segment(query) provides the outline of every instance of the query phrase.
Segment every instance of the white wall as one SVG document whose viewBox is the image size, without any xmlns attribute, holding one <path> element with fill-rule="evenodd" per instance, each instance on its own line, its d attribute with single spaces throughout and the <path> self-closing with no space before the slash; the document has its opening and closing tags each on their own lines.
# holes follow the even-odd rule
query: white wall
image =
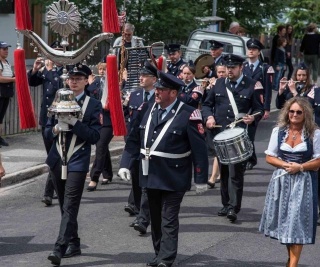
<svg viewBox="0 0 320 267">
<path fill-rule="evenodd" d="M 11 63 L 9 64 L 14 65 L 13 58 L 13 53 L 16 48 L 17 36 L 15 30 L 15 15 L 13 14 L 0 14 L 0 41 L 2 41 L 6 42 L 12 46 L 12 47 L 9 48 L 9 54 L 7 60 Z M 22 46 L 23 44 L 24 36 L 21 33 L 19 39 Z"/>
</svg>

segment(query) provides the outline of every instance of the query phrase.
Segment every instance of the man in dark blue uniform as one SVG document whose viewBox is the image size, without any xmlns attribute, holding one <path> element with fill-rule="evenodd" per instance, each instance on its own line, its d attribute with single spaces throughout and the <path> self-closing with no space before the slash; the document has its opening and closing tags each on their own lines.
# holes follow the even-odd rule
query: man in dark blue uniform
<svg viewBox="0 0 320 267">
<path fill-rule="evenodd" d="M 221 131 L 225 130 L 226 126 L 235 121 L 235 115 L 236 111 L 233 110 L 230 99 L 228 95 L 227 88 L 231 91 L 238 111 L 238 118 L 242 117 L 243 121 L 236 126 L 244 128 L 248 125 L 253 124 L 260 120 L 264 112 L 262 103 L 260 102 L 258 90 L 255 90 L 256 81 L 243 75 L 242 71 L 244 59 L 242 57 L 232 54 L 228 54 L 223 58 L 226 62 L 228 78 L 222 79 L 217 79 L 216 83 L 209 93 L 203 104 L 202 110 L 207 129 L 212 129 L 217 125 L 221 125 Z M 237 214 L 240 210 L 243 191 L 243 186 L 245 167 L 243 162 L 227 165 L 221 164 L 220 174 L 221 184 L 221 195 L 223 207 L 218 213 L 219 216 L 226 216 L 232 222 L 237 219 Z M 252 116 L 251 114 L 259 113 L 262 115 Z"/>
<path fill-rule="evenodd" d="M 45 62 L 43 58 L 37 58 L 34 63 L 32 69 L 28 73 L 28 78 L 29 86 L 37 86 L 42 85 L 42 99 L 39 120 L 39 124 L 42 128 L 42 135 L 47 154 L 48 154 L 50 150 L 52 145 L 52 141 L 45 138 L 44 134 L 44 130 L 48 119 L 47 114 L 47 110 L 51 105 L 54 99 L 57 90 L 64 87 L 62 81 L 60 77 L 62 74 L 63 66 L 56 64 L 50 60 L 46 60 Z M 54 188 L 51 177 L 49 172 L 47 179 L 44 194 L 42 201 L 44 203 L 48 206 L 52 205 L 52 200 L 54 193 Z M 63 48 L 57 40 L 51 44 L 51 47 L 57 50 L 61 50 Z"/>
<path fill-rule="evenodd" d="M 260 82 L 263 89 L 259 91 L 261 91 L 260 100 L 264 106 L 264 114 L 263 119 L 268 119 L 270 112 L 270 108 L 272 96 L 272 83 L 274 72 L 273 68 L 266 63 L 260 62 L 259 58 L 261 51 L 264 47 L 262 43 L 258 40 L 252 38 L 247 41 L 246 45 L 248 49 L 247 53 L 248 61 L 244 63 L 243 72 L 244 75 L 249 77 L 258 82 Z M 247 163 L 246 169 L 251 170 L 257 163 L 257 157 L 255 153 L 255 147 L 253 141 L 253 154 L 249 159 Z M 248 129 L 250 133 L 248 133 L 252 140 L 254 140 L 257 127 L 259 123 L 257 123 Z"/>
<path fill-rule="evenodd" d="M 214 40 L 211 40 L 209 41 L 211 45 L 210 48 L 210 53 L 214 60 L 214 62 L 210 67 L 211 72 L 205 77 L 210 78 L 214 77 L 216 78 L 218 77 L 216 73 L 216 66 L 219 65 L 225 65 L 225 62 L 223 56 L 224 44 L 218 41 Z"/>
<path fill-rule="evenodd" d="M 168 44 L 170 45 L 166 45 L 165 48 L 167 50 L 168 56 L 170 60 L 170 63 L 167 64 L 168 73 L 169 73 L 175 76 L 176 77 L 180 77 L 178 76 L 182 73 L 182 69 L 187 63 L 182 58 L 181 48 L 180 50 L 181 45 L 179 44 Z"/>
<path fill-rule="evenodd" d="M 54 186 L 58 196 L 61 213 L 61 221 L 59 233 L 53 252 L 49 254 L 48 259 L 55 265 L 60 265 L 61 257 L 70 257 L 81 254 L 80 243 L 80 239 L 78 235 L 78 225 L 77 218 L 87 172 L 89 171 L 90 158 L 91 152 L 91 145 L 96 144 L 100 137 L 100 128 L 101 130 L 100 116 L 102 109 L 101 104 L 98 100 L 88 97 L 84 92 L 85 87 L 88 82 L 88 76 L 90 69 L 84 65 L 80 65 L 69 72 L 68 84 L 70 88 L 74 93 L 77 102 L 82 108 L 83 118 L 79 119 L 69 116 L 59 117 L 58 120 L 54 117 L 48 120 L 45 132 L 46 138 L 53 141 L 53 145 L 48 155 L 46 162 L 49 166 Z M 67 180 L 61 180 L 62 169 L 62 162 L 60 152 L 62 148 L 61 140 L 62 130 L 70 129 L 66 132 L 65 149 L 68 153 L 67 162 Z"/>
<path fill-rule="evenodd" d="M 177 254 L 179 221 L 178 217 L 181 203 L 186 191 L 191 188 L 191 181 L 193 171 L 197 190 L 199 193 L 207 190 L 208 166 L 208 159 L 201 114 L 198 110 L 185 104 L 177 99 L 179 87 L 184 83 L 174 76 L 159 71 L 157 83 L 155 85 L 155 104 L 149 106 L 147 111 L 140 122 L 131 132 L 126 143 L 125 150 L 132 155 L 140 155 L 141 161 L 140 186 L 147 188 L 152 228 L 152 237 L 155 254 L 155 258 L 146 265 L 162 267 L 172 266 Z M 129 173 L 128 169 L 124 172 Z"/>
<path fill-rule="evenodd" d="M 149 208 L 146 188 L 141 188 L 139 185 L 139 156 L 134 161 L 130 170 L 132 182 L 132 186 L 128 200 L 128 204 L 125 206 L 125 210 L 134 216 L 137 212 L 138 213 L 135 220 L 129 225 L 142 234 L 145 234 L 150 222 Z M 144 104 L 148 103 L 149 104 L 154 103 L 154 84 L 157 78 L 157 69 L 147 61 L 145 61 L 144 66 L 140 72 L 140 85 L 142 89 L 132 92 L 128 103 L 129 113 L 129 123 L 128 134 L 131 131 L 140 112 L 142 112 Z M 122 166 L 128 166 L 131 159 L 131 155 L 124 151 L 120 163 L 119 176 L 124 180 L 129 180 L 131 177 L 125 177 L 122 171 Z"/>
</svg>

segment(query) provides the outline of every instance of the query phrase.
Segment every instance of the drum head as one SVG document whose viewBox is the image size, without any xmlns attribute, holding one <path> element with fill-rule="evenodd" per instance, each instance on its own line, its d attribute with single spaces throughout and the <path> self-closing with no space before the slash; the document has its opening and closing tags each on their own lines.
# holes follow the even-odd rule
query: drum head
<svg viewBox="0 0 320 267">
<path fill-rule="evenodd" d="M 220 133 L 215 136 L 214 139 L 216 141 L 222 141 L 224 140 L 231 139 L 240 135 L 243 134 L 244 130 L 245 129 L 238 127 L 234 127 L 236 128 L 228 129 L 227 129 Z"/>
</svg>

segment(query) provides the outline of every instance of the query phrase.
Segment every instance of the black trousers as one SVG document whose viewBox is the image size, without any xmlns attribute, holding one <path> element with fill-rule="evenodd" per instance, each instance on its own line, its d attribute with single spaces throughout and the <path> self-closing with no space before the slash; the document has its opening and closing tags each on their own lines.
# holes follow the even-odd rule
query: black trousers
<svg viewBox="0 0 320 267">
<path fill-rule="evenodd" d="M 253 148 L 253 152 L 251 156 L 248 160 L 248 161 L 254 165 L 258 164 L 257 163 L 257 157 L 255 151 L 255 147 L 254 143 L 256 131 L 258 126 L 258 122 L 255 122 L 255 124 L 253 127 L 252 125 L 248 126 L 248 136 L 251 142 L 252 142 Z"/>
<path fill-rule="evenodd" d="M 240 211 L 243 192 L 244 176 L 245 169 L 245 165 L 242 161 L 241 163 L 226 165 L 221 164 L 220 168 L 220 186 L 221 198 L 223 206 L 234 209 L 237 214 Z"/>
<path fill-rule="evenodd" d="M 80 246 L 80 239 L 78 236 L 78 225 L 77 218 L 82 195 L 86 178 L 86 172 L 68 172 L 67 179 L 62 181 L 61 176 L 61 165 L 57 164 L 54 169 L 51 170 L 51 175 L 54 186 L 57 193 L 61 212 L 61 220 L 59 234 L 57 240 L 55 244 L 54 250 L 62 256 L 64 255 L 67 248 L 69 244 L 73 244 L 76 246 Z"/>
<path fill-rule="evenodd" d="M 54 187 L 51 176 L 51 174 L 49 171 L 48 176 L 46 182 L 44 193 L 44 196 L 48 196 L 52 198 L 54 193 Z M 43 127 L 41 128 L 42 136 L 43 140 L 47 154 L 48 154 L 52 146 L 53 143 L 54 142 L 47 139 L 46 138 L 44 134 L 45 127 Z"/>
<path fill-rule="evenodd" d="M 147 191 L 149 203 L 150 210 L 151 224 L 151 228 L 153 245 L 157 259 L 158 263 L 162 262 L 170 266 L 172 265 L 177 255 L 178 243 L 179 221 L 179 216 L 180 206 L 185 193 L 185 192 L 166 191 L 162 190 L 148 188 Z"/>
<path fill-rule="evenodd" d="M 293 73 L 294 69 L 292 62 L 292 57 L 286 57 L 286 63 L 288 67 L 288 72 L 287 79 L 290 80 Z"/>
<path fill-rule="evenodd" d="M 4 97 L 0 97 L 0 124 L 2 124 L 8 107 L 9 106 L 10 98 Z"/>
<path fill-rule="evenodd" d="M 100 133 L 100 138 L 96 145 L 96 155 L 90 173 L 91 180 L 97 183 L 102 172 L 103 178 L 108 179 L 111 181 L 113 177 L 111 158 L 111 157 L 109 149 L 109 144 L 111 141 L 113 137 L 113 130 L 111 126 L 105 126 L 101 128 Z"/>
</svg>

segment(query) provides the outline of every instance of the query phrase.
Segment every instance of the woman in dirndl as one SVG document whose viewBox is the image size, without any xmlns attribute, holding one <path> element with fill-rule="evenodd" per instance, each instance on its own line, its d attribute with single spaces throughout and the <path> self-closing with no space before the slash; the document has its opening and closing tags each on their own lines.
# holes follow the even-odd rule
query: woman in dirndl
<svg viewBox="0 0 320 267">
<path fill-rule="evenodd" d="M 280 243 L 286 245 L 288 253 L 287 267 L 297 267 L 302 249 L 304 244 L 314 244 L 317 224 L 317 170 L 320 166 L 320 131 L 315 124 L 313 114 L 313 110 L 307 98 L 295 97 L 288 100 L 280 112 L 277 126 L 273 130 L 268 148 L 265 152 L 267 162 L 276 168 L 273 174 L 269 184 L 266 196 L 264 208 L 259 228 L 259 231 L 272 238 L 279 240 Z"/>
</svg>

